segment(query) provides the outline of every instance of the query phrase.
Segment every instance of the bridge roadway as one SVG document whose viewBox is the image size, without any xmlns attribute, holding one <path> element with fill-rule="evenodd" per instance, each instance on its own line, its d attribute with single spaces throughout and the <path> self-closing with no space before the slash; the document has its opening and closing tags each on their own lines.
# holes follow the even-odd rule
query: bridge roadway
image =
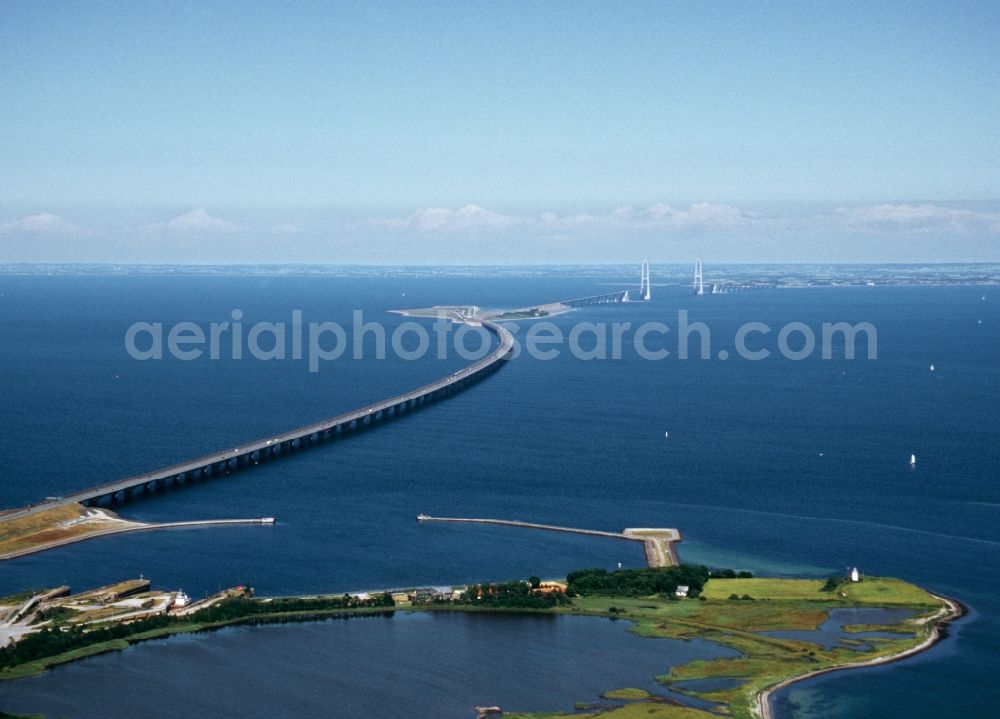
<svg viewBox="0 0 1000 719">
<path fill-rule="evenodd" d="M 176 483 L 225 473 L 233 469 L 284 455 L 295 449 L 374 425 L 378 421 L 395 416 L 454 393 L 495 371 L 510 354 L 514 345 L 513 335 L 499 324 L 485 320 L 465 320 L 474 325 L 479 324 L 499 339 L 498 346 L 484 358 L 448 376 L 400 395 L 309 425 L 157 470 L 92 487 L 22 509 L 0 514 L 0 521 L 25 516 L 68 503 L 94 504 L 102 500 L 117 501 L 120 494 L 125 500 L 140 490 L 150 492 L 165 488 L 168 482 Z"/>
<path fill-rule="evenodd" d="M 624 302 L 627 291 L 622 289 L 621 291 L 559 301 L 559 304 L 571 307 L 581 307 L 600 304 L 612 304 Z"/>
</svg>

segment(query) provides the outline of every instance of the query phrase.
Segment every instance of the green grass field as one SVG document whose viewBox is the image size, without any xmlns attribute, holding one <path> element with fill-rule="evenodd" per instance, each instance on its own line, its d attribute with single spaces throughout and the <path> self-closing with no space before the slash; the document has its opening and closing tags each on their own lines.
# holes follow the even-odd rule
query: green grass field
<svg viewBox="0 0 1000 719">
<path fill-rule="evenodd" d="M 649 692 L 642 689 L 630 687 L 608 691 L 603 694 L 601 698 L 617 700 L 640 700 L 649 698 L 651 696 Z"/>
<path fill-rule="evenodd" d="M 753 578 L 749 579 L 710 579 L 702 592 L 709 599 L 728 599 L 732 593 L 741 596 L 745 594 L 759 600 L 768 599 L 791 600 L 831 600 L 832 594 L 820 592 L 824 584 L 824 580 L 763 578 Z"/>
<path fill-rule="evenodd" d="M 838 602 L 851 605 L 860 604 L 915 606 L 939 606 L 940 602 L 923 589 L 897 579 L 877 577 L 870 577 L 859 583 L 845 582 L 832 592 L 821 592 L 825 580 L 769 578 L 735 579 L 712 579 L 706 585 L 703 593 L 707 598 L 719 600 L 727 599 L 733 594 L 740 596 L 746 594 L 756 600 L 805 600 L 829 603 Z"/>
<path fill-rule="evenodd" d="M 929 592 L 909 583 L 893 578 L 872 577 L 858 583 L 847 583 L 841 586 L 840 591 L 845 593 L 849 601 L 865 604 L 918 606 L 937 607 L 942 603 L 933 597 Z"/>
<path fill-rule="evenodd" d="M 603 719 L 718 719 L 719 715 L 701 710 L 662 703 L 635 702 L 608 711 L 602 710 L 581 713 L 575 712 L 570 714 L 558 712 L 554 713 L 504 713 L 505 719 L 588 719 L 599 716 Z"/>
</svg>

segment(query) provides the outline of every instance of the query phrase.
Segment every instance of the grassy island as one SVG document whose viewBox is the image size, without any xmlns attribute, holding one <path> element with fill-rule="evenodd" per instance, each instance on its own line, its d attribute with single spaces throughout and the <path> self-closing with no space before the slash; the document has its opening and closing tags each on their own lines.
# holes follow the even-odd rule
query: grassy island
<svg viewBox="0 0 1000 719">
<path fill-rule="evenodd" d="M 768 692 L 816 673 L 891 661 L 928 648 L 940 635 L 941 625 L 961 614 L 959 605 L 898 579 L 870 577 L 861 582 L 750 577 L 729 572 L 712 573 L 704 567 L 685 565 L 656 569 L 586 570 L 570 573 L 565 582 L 544 582 L 534 576 L 528 582 L 484 583 L 452 588 L 450 592 L 421 590 L 391 593 L 255 599 L 250 589 L 229 590 L 202 606 L 193 605 L 180 611 L 151 609 L 137 619 L 134 606 L 150 607 L 154 602 L 143 593 L 130 595 L 128 612 L 115 613 L 117 604 L 95 609 L 93 597 L 116 595 L 106 588 L 85 593 L 87 604 L 61 593 L 50 593 L 53 599 L 12 611 L 32 629 L 0 650 L 0 680 L 21 678 L 44 671 L 47 667 L 176 633 L 207 630 L 242 623 L 296 621 L 398 611 L 506 611 L 603 616 L 629 620 L 631 631 L 648 638 L 703 639 L 735 650 L 736 655 L 667 667 L 657 679 L 663 692 L 627 687 L 594 687 L 599 701 L 584 701 L 560 714 L 504 713 L 516 719 L 600 717 L 609 719 L 709 719 L 723 713 L 738 718 L 769 717 Z M 844 625 L 844 640 L 831 644 L 768 635 L 772 632 L 816 630 L 840 608 L 890 608 L 907 610 L 897 623 Z M 714 703 L 713 712 L 683 704 L 686 695 Z M 690 689 L 696 680 L 727 680 L 709 689 Z M 23 595 L 0 600 L 0 609 L 26 600 Z"/>
<path fill-rule="evenodd" d="M 504 715 L 518 719 L 554 719 L 564 717 L 600 717 L 607 719 L 709 719 L 723 712 L 737 718 L 770 717 L 769 692 L 817 673 L 894 661 L 929 647 L 940 637 L 940 625 L 961 615 L 961 606 L 898 579 L 871 577 L 861 582 L 836 582 L 832 588 L 822 580 L 767 578 L 713 578 L 705 583 L 696 600 L 655 597 L 587 596 L 574 598 L 571 607 L 556 610 L 626 618 L 632 621 L 632 630 L 641 636 L 707 640 L 738 650 L 739 657 L 696 661 L 671 668 L 656 680 L 666 688 L 707 679 L 731 679 L 732 687 L 711 691 L 677 690 L 717 704 L 713 712 L 680 705 L 670 694 L 641 696 L 643 690 L 625 689 L 606 691 L 602 698 L 628 700 L 580 712 Z M 911 610 L 911 615 L 896 624 L 872 626 L 862 625 L 844 626 L 847 634 L 875 631 L 894 635 L 866 638 L 861 646 L 844 642 L 830 648 L 806 640 L 771 637 L 763 632 L 815 630 L 829 618 L 829 611 L 844 608 L 890 608 Z"/>
<path fill-rule="evenodd" d="M 140 523 L 123 520 L 111 511 L 102 509 L 89 509 L 77 503 L 55 504 L 49 508 L 42 508 L 31 514 L 10 519 L 0 514 L 0 560 L 11 558 L 93 537 L 144 526 Z"/>
</svg>

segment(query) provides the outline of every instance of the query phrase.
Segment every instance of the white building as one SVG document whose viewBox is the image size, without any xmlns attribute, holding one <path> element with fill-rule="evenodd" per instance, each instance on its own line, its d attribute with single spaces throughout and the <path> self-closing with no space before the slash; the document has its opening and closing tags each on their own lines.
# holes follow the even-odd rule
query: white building
<svg viewBox="0 0 1000 719">
<path fill-rule="evenodd" d="M 860 582 L 860 574 L 858 568 L 854 567 L 851 571 L 850 576 L 850 580 L 853 582 Z"/>
<path fill-rule="evenodd" d="M 688 595 L 690 587 L 687 585 L 679 585 L 675 591 L 675 596 L 679 598 L 686 598 Z"/>
</svg>

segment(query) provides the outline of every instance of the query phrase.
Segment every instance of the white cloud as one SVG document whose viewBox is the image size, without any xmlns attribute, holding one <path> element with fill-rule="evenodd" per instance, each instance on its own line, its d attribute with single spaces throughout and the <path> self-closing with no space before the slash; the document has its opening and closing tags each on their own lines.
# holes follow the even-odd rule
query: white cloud
<svg viewBox="0 0 1000 719">
<path fill-rule="evenodd" d="M 843 208 L 810 214 L 766 215 L 748 212 L 732 205 L 700 202 L 684 207 L 675 207 L 661 202 L 642 207 L 625 206 L 603 213 L 584 212 L 573 214 L 546 212 L 535 215 L 501 214 L 476 205 L 467 205 L 458 209 L 442 208 L 422 208 L 405 217 L 371 219 L 362 224 L 368 227 L 421 233 L 462 231 L 502 232 L 514 229 L 544 236 L 628 233 L 754 230 L 759 232 L 790 231 L 825 232 L 848 229 L 881 233 L 914 233 L 935 231 L 954 234 L 979 233 L 1000 233 L 1000 212 L 953 207 L 931 204 L 884 204 Z"/>
<path fill-rule="evenodd" d="M 471 230 L 500 231 L 516 228 L 549 231 L 565 231 L 670 229 L 708 227 L 718 228 L 744 226 L 753 220 L 752 216 L 732 206 L 698 202 L 685 209 L 676 209 L 661 202 L 644 208 L 622 207 L 607 213 L 581 213 L 568 215 L 546 212 L 536 216 L 502 214 L 472 204 L 455 210 L 448 208 L 422 208 L 403 218 L 376 218 L 368 221 L 366 225 L 386 229 L 424 232 L 431 231 L 467 231 Z"/>
<path fill-rule="evenodd" d="M 301 233 L 304 231 L 293 223 L 281 223 L 272 227 L 271 232 L 274 234 L 296 234 Z"/>
<path fill-rule="evenodd" d="M 633 230 L 654 229 L 662 230 L 705 227 L 724 227 L 745 226 L 753 220 L 752 216 L 730 205 L 703 203 L 692 204 L 686 209 L 679 209 L 663 203 L 656 203 L 643 208 L 629 206 L 621 207 L 609 213 L 596 215 L 588 213 L 560 217 L 554 213 L 544 213 L 540 220 L 548 227 L 557 227 L 565 229 L 582 229 L 591 228 Z"/>
<path fill-rule="evenodd" d="M 456 210 L 445 208 L 425 208 L 417 210 L 405 218 L 380 218 L 369 220 L 368 224 L 377 227 L 392 229 L 416 231 L 446 230 L 490 230 L 505 229 L 524 224 L 527 218 L 498 213 L 473 204 L 469 204 Z"/>
<path fill-rule="evenodd" d="M 941 206 L 932 204 L 890 204 L 889 203 L 862 207 L 838 208 L 834 214 L 844 224 L 850 227 L 879 231 L 903 231 L 918 232 L 947 231 L 960 233 L 985 230 L 994 233 L 1000 232 L 1000 213 Z"/>
<path fill-rule="evenodd" d="M 27 234 L 46 235 L 75 236 L 83 234 L 82 230 L 77 226 L 52 213 L 40 213 L 38 214 L 28 215 L 6 223 L 0 224 L 0 235 L 16 235 Z"/>
<path fill-rule="evenodd" d="M 207 234 L 228 234 L 238 232 L 242 229 L 239 225 L 223 219 L 211 216 L 205 209 L 199 208 L 173 218 L 168 221 L 144 225 L 138 228 L 141 233 L 165 233 L 188 234 L 200 233 Z"/>
</svg>

